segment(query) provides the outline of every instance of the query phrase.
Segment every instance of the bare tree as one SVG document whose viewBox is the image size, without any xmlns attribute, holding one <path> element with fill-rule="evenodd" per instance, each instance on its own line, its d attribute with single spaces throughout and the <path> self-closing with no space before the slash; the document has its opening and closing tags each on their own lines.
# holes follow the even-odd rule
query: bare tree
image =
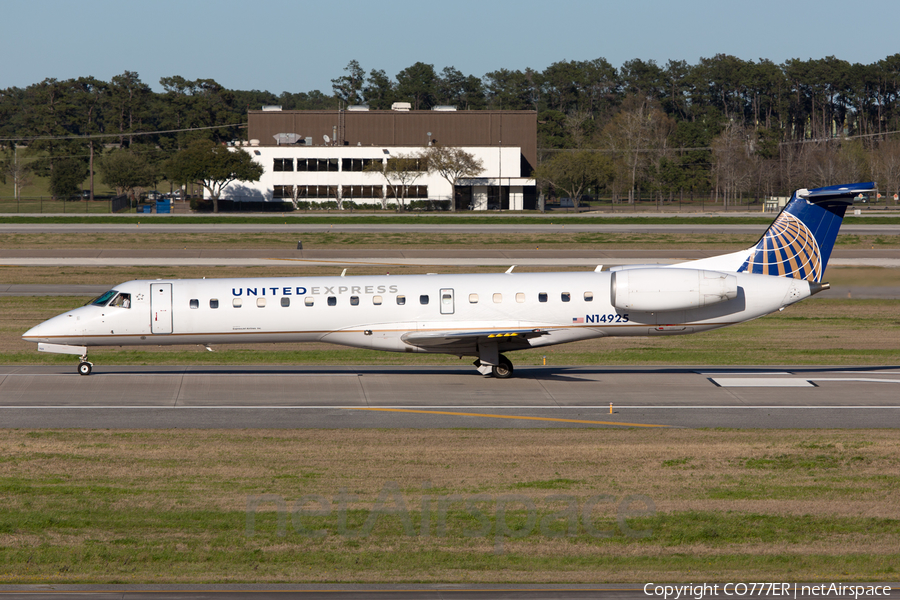
<svg viewBox="0 0 900 600">
<path fill-rule="evenodd" d="M 23 189 L 33 184 L 33 175 L 27 164 L 20 161 L 15 147 L 12 147 L 8 154 L 7 160 L 2 163 L 2 170 L 0 170 L 0 181 L 5 183 L 8 179 L 13 186 L 15 199 L 18 199 L 20 194 Z"/>
<path fill-rule="evenodd" d="M 477 176 L 484 171 L 483 162 L 471 154 L 459 148 L 442 146 L 435 144 L 426 150 L 422 157 L 427 161 L 426 169 L 430 173 L 437 173 L 451 185 L 450 211 L 456 211 L 456 187 L 460 179 Z"/>
<path fill-rule="evenodd" d="M 717 194 L 721 189 L 723 193 L 723 205 L 727 208 L 729 200 L 749 190 L 752 185 L 756 159 L 751 150 L 747 130 L 742 126 L 730 121 L 722 133 L 712 142 L 713 154 L 713 173 L 715 177 Z"/>
<path fill-rule="evenodd" d="M 389 158 L 381 162 L 376 161 L 370 164 L 365 171 L 381 173 L 390 189 L 390 195 L 396 200 L 398 212 L 406 209 L 406 201 L 409 189 L 425 171 L 425 159 L 420 156 L 400 154 L 395 157 Z M 388 195 L 382 201 L 382 207 L 387 210 Z"/>
<path fill-rule="evenodd" d="M 900 138 L 896 137 L 884 140 L 879 143 L 876 150 L 872 152 L 872 166 L 873 174 L 877 180 L 879 188 L 892 195 L 900 193 Z"/>
<path fill-rule="evenodd" d="M 626 107 L 621 110 L 604 129 L 602 135 L 603 145 L 613 151 L 618 163 L 618 176 L 627 178 L 629 203 L 633 203 L 638 180 L 643 176 L 647 165 L 659 155 L 664 155 L 667 149 L 667 139 L 674 126 L 673 121 L 651 102 L 633 97 L 627 102 Z"/>
</svg>

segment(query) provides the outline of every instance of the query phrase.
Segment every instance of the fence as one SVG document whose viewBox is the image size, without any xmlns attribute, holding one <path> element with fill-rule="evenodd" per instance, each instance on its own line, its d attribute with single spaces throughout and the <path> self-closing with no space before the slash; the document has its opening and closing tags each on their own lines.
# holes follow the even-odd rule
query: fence
<svg viewBox="0 0 900 600">
<path fill-rule="evenodd" d="M 0 214 L 30 213 L 67 214 L 110 214 L 128 206 L 127 198 L 122 202 L 119 197 L 90 200 L 58 200 L 48 197 L 27 197 L 18 199 L 0 198 Z"/>
</svg>

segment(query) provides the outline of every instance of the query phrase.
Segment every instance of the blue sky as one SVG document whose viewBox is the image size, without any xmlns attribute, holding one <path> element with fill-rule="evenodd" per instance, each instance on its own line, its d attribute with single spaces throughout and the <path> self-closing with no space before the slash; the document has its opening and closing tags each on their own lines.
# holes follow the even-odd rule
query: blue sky
<svg viewBox="0 0 900 600">
<path fill-rule="evenodd" d="M 382 68 L 392 78 L 402 69 L 418 61 L 433 64 L 438 72 L 447 65 L 477 76 L 502 68 L 542 70 L 556 61 L 606 58 L 615 68 L 631 58 L 652 59 L 663 65 L 671 58 L 694 64 L 701 58 L 725 52 L 747 60 L 765 58 L 780 63 L 790 58 L 810 59 L 832 55 L 851 62 L 871 63 L 900 51 L 900 3 L 896 0 L 749 0 L 684 0 L 680 2 L 639 0 L 479 1 L 400 2 L 381 0 L 144 0 L 5 0 L 2 16 L 0 87 L 24 87 L 47 78 L 65 79 L 90 75 L 106 81 L 129 69 L 158 91 L 160 77 L 180 75 L 188 79 L 210 78 L 231 89 L 301 92 L 317 89 L 330 94 L 330 80 L 341 75 L 349 60 L 357 59 L 366 72 Z"/>
</svg>

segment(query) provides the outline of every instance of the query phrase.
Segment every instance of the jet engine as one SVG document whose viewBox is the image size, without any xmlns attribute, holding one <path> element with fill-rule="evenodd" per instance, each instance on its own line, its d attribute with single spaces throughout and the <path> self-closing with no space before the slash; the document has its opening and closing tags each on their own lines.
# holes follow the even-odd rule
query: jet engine
<svg viewBox="0 0 900 600">
<path fill-rule="evenodd" d="M 615 271 L 611 275 L 610 293 L 611 303 L 615 308 L 624 310 L 656 312 L 693 309 L 710 305 L 733 299 L 737 296 L 737 276 L 714 271 L 676 268 L 641 268 Z"/>
</svg>

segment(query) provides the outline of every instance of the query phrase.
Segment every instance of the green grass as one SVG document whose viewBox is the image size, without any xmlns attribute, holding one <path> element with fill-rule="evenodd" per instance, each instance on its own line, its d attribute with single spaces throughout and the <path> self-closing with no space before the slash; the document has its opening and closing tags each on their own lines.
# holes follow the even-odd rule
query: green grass
<svg viewBox="0 0 900 600">
<path fill-rule="evenodd" d="M 893 501 L 899 480 L 895 431 L 676 431 L 592 430 L 280 431 L 179 431 L 0 430 L 0 583 L 427 582 L 589 583 L 599 581 L 717 581 L 768 576 L 771 580 L 854 581 L 891 579 L 899 561 L 900 516 Z M 665 455 L 677 466 L 691 465 L 688 473 L 646 458 Z M 750 461 L 776 459 L 777 477 Z M 284 501 L 284 520 L 279 521 L 272 498 Z M 269 498 L 249 510 L 250 497 L 265 494 Z M 870 445 L 846 451 L 861 435 Z"/>
</svg>

